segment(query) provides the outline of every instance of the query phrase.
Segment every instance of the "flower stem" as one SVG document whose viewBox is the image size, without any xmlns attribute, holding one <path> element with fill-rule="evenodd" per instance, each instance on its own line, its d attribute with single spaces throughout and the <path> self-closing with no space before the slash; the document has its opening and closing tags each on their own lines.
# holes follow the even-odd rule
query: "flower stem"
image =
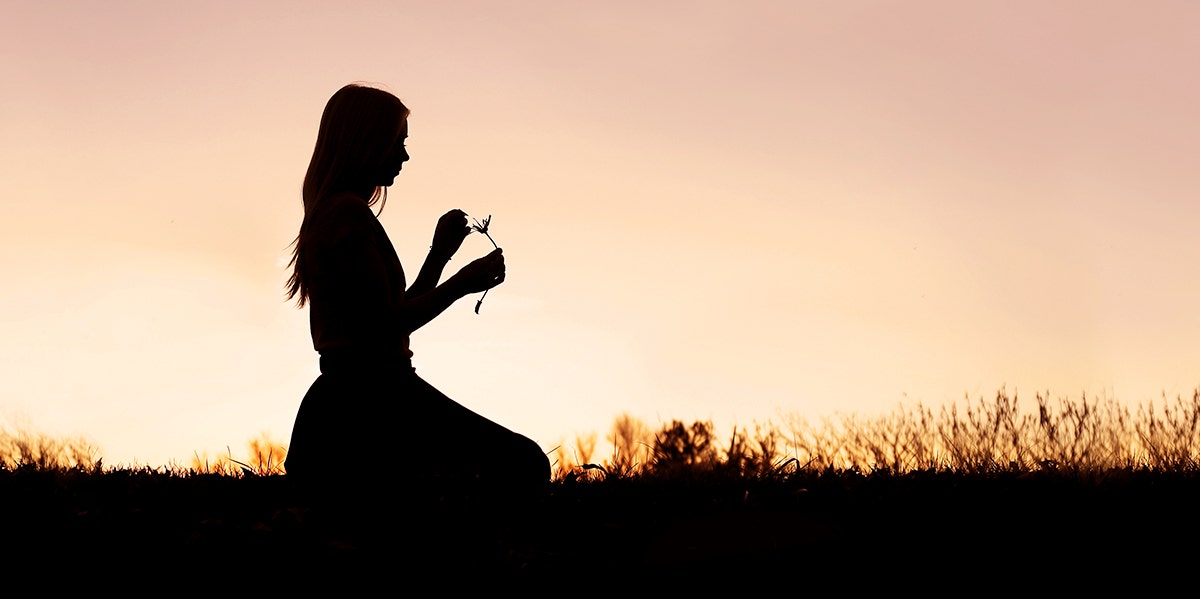
<svg viewBox="0 0 1200 599">
<path fill-rule="evenodd" d="M 477 302 L 474 310 L 476 314 L 479 314 L 480 307 L 489 290 L 485 290 L 483 294 Z"/>
<path fill-rule="evenodd" d="M 498 245 L 490 235 L 488 231 L 491 220 L 491 214 L 480 223 L 477 219 L 472 229 L 484 234 L 493 245 L 495 249 L 499 249 Z M 487 292 L 491 289 L 487 289 L 481 296 L 477 302 L 474 311 L 478 315 L 484 298 L 486 298 Z"/>
</svg>

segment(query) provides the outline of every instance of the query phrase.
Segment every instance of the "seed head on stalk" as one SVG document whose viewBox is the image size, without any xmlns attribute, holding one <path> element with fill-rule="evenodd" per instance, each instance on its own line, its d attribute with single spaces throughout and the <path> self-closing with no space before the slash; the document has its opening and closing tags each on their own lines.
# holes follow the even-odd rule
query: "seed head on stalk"
<svg viewBox="0 0 1200 599">
<path fill-rule="evenodd" d="M 489 228 L 492 216 L 490 215 L 481 222 L 476 219 L 471 219 L 475 221 L 475 223 L 471 228 L 476 231 L 485 235 L 498 250 L 498 246 L 495 241 L 491 237 L 489 233 Z"/>
<path fill-rule="evenodd" d="M 499 249 L 499 247 L 491 236 L 488 230 L 489 228 L 492 216 L 490 214 L 481 222 L 476 219 L 472 219 L 475 224 L 471 226 L 471 229 L 486 236 L 496 249 Z M 486 296 L 489 290 L 485 290 L 483 294 L 477 302 L 474 310 L 476 314 L 478 314 L 483 300 Z"/>
</svg>

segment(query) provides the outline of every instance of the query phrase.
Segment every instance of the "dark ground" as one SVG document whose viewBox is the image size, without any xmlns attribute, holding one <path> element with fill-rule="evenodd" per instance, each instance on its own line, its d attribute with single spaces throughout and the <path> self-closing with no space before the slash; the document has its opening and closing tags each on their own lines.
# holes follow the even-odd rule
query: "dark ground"
<svg viewBox="0 0 1200 599">
<path fill-rule="evenodd" d="M 552 484 L 544 496 L 516 506 L 461 495 L 416 499 L 398 480 L 381 504 L 328 512 L 300 503 L 284 477 L 179 476 L 149 472 L 49 472 L 0 470 L 0 534 L 4 572 L 49 566 L 57 583 L 148 581 L 161 575 L 204 585 L 240 579 L 235 585 L 292 583 L 301 588 L 334 580 L 386 581 L 388 590 L 409 584 L 467 589 L 536 586 L 569 593 L 607 589 L 689 586 L 734 581 L 742 585 L 800 589 L 819 582 L 824 594 L 842 587 L 849 595 L 874 585 L 931 589 L 950 584 L 995 591 L 1040 579 L 1065 590 L 1146 580 L 1154 584 L 1195 579 L 1200 557 L 1200 475 L 1123 472 L 1084 477 L 1054 473 L 989 475 L 814 473 L 771 482 L 708 478 L 634 479 Z"/>
</svg>

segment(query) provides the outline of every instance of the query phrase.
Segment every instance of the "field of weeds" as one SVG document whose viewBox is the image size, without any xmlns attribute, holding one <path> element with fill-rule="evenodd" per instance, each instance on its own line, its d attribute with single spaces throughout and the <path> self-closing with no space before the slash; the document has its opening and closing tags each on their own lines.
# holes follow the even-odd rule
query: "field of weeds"
<svg viewBox="0 0 1200 599">
<path fill-rule="evenodd" d="M 844 584 L 916 582 L 908 575 L 994 584 L 1039 569 L 1078 583 L 1094 584 L 1151 572 L 1158 582 L 1191 572 L 1196 562 L 1200 394 L 1131 410 L 1112 401 L 1037 399 L 1037 413 L 1021 414 L 1016 397 L 1001 391 L 993 398 L 935 410 L 918 407 L 875 418 L 848 416 L 813 426 L 799 421 L 741 431 L 717 440 L 710 422 L 672 422 L 654 431 L 632 418 L 619 418 L 608 436 L 616 450 L 605 460 L 591 460 L 587 438 L 551 453 L 557 473 L 542 496 L 521 504 L 410 487 L 404 479 L 381 470 L 378 482 L 385 499 L 332 514 L 301 502 L 278 467 L 284 449 L 265 443 L 252 444 L 252 460 L 198 460 L 189 468 L 105 468 L 85 443 L 9 433 L 0 438 L 0 534 L 10 569 L 24 562 L 62 564 L 65 577 L 106 565 L 150 573 L 199 571 L 297 583 L 320 578 L 428 581 L 448 587 L 555 581 L 592 588 L 627 580 L 692 581 L 728 577 L 747 583 L 835 576 Z"/>
</svg>

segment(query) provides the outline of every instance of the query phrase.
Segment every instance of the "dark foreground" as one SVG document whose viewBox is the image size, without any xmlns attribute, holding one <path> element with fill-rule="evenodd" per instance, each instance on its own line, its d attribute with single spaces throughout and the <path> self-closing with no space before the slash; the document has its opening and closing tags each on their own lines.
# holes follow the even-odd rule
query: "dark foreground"
<svg viewBox="0 0 1200 599">
<path fill-rule="evenodd" d="M 0 470 L 0 532 L 5 570 L 10 576 L 26 567 L 51 566 L 55 583 L 136 585 L 158 576 L 179 577 L 177 584 L 292 585 L 327 584 L 331 580 L 443 589 L 543 585 L 569 594 L 634 585 L 691 586 L 722 581 L 754 586 L 817 584 L 826 591 L 839 587 L 851 595 L 869 585 L 923 587 L 969 583 L 979 592 L 1016 583 L 1030 589 L 1032 576 L 1055 588 L 1095 588 L 1142 579 L 1157 584 L 1193 579 L 1200 566 L 1200 476 L 1123 471 L 1089 476 L 1053 473 L 975 475 L 915 474 L 802 473 L 785 480 L 759 481 L 699 476 L 552 483 L 544 496 L 518 506 L 460 495 L 411 500 L 416 494 L 401 481 L 380 480 L 396 501 L 329 514 L 298 501 L 285 477 L 182 476 L 150 471 L 49 472 Z"/>
</svg>

